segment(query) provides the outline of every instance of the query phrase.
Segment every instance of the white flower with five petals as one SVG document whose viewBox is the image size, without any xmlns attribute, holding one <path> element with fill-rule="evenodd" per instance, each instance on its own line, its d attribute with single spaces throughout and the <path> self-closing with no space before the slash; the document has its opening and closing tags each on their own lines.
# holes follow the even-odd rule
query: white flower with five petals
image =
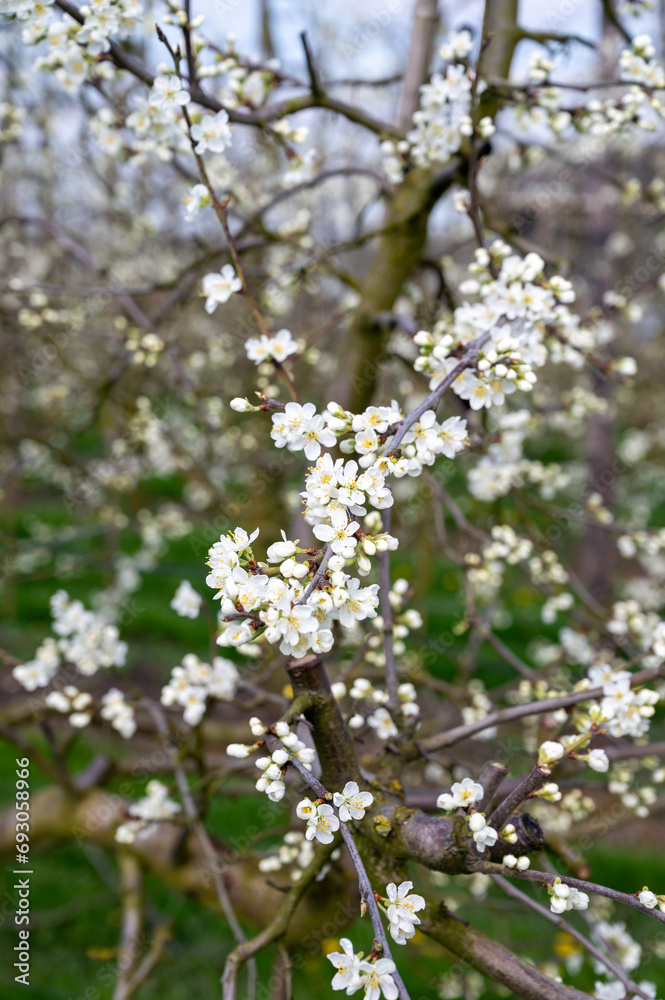
<svg viewBox="0 0 665 1000">
<path fill-rule="evenodd" d="M 373 795 L 368 792 L 359 790 L 358 784 L 354 781 L 348 781 L 342 792 L 338 792 L 334 793 L 333 798 L 334 805 L 338 808 L 340 819 L 344 822 L 348 822 L 352 819 L 357 820 L 361 820 L 365 814 L 365 810 L 373 803 Z"/>
</svg>

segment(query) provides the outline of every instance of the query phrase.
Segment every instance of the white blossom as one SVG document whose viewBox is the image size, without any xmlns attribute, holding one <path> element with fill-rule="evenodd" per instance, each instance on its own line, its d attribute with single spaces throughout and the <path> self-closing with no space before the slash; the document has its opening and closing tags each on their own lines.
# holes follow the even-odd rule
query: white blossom
<svg viewBox="0 0 665 1000">
<path fill-rule="evenodd" d="M 334 793 L 333 798 L 334 805 L 338 808 L 340 819 L 344 822 L 348 822 L 351 820 L 361 820 L 365 814 L 365 810 L 373 803 L 373 795 L 366 791 L 360 791 L 358 784 L 354 781 L 350 781 L 345 784 L 343 791 Z"/>
<path fill-rule="evenodd" d="M 201 597 L 193 587 L 189 581 L 183 580 L 178 587 L 170 606 L 179 616 L 194 619 L 198 617 L 202 601 Z"/>
<path fill-rule="evenodd" d="M 149 100 L 152 107 L 163 108 L 182 107 L 191 101 L 191 94 L 184 89 L 181 79 L 174 75 L 169 76 L 161 74 L 155 77 Z"/>
<path fill-rule="evenodd" d="M 231 264 L 224 264 L 219 273 L 210 273 L 204 276 L 202 284 L 202 291 L 206 299 L 205 309 L 208 314 L 212 314 L 216 309 L 218 305 L 226 303 L 233 293 L 240 291 L 242 283 Z"/>
<path fill-rule="evenodd" d="M 344 989 L 350 994 L 356 991 L 360 986 L 360 979 L 359 970 L 361 962 L 360 956 L 355 954 L 353 946 L 350 940 L 346 938 L 340 938 L 341 952 L 331 952 L 326 955 L 327 959 L 331 962 L 337 971 L 332 980 L 332 989 L 336 991 Z"/>
<path fill-rule="evenodd" d="M 392 739 L 398 735 L 398 730 L 394 723 L 390 714 L 386 708 L 377 708 L 367 719 L 367 723 L 375 732 L 378 737 L 383 740 L 387 740 Z"/>
<path fill-rule="evenodd" d="M 196 143 L 195 151 L 198 155 L 208 151 L 220 153 L 231 144 L 231 131 L 228 124 L 229 120 L 228 113 L 223 109 L 213 115 L 205 115 L 200 122 L 192 125 L 191 134 Z"/>
<path fill-rule="evenodd" d="M 381 996 L 388 1000 L 395 1000 L 398 996 L 398 990 L 392 975 L 396 970 L 394 961 L 380 957 L 374 964 L 364 960 L 359 964 L 360 984 L 365 990 L 365 1000 L 380 1000 Z"/>
<path fill-rule="evenodd" d="M 475 782 L 470 778 L 465 778 L 460 782 L 454 783 L 451 789 L 451 793 L 444 793 L 437 798 L 437 807 L 444 810 L 449 811 L 458 808 L 467 808 L 471 806 L 482 799 L 485 793 L 483 787 L 479 783 Z"/>
<path fill-rule="evenodd" d="M 258 338 L 251 338 L 245 342 L 245 348 L 248 359 L 258 365 L 264 361 L 272 359 L 277 362 L 281 363 L 288 357 L 298 352 L 297 344 L 288 329 L 281 329 L 273 336 L 267 336 L 263 334 Z M 312 405 L 312 413 L 314 408 Z"/>
</svg>

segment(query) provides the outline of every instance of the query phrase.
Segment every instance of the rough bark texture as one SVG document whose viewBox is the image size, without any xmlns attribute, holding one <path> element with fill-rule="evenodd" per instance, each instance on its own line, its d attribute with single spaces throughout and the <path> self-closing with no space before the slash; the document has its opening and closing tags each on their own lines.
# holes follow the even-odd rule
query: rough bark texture
<svg viewBox="0 0 665 1000">
<path fill-rule="evenodd" d="M 526 1000 L 588 1000 L 589 994 L 556 982 L 548 978 L 500 944 L 441 909 L 431 924 L 423 924 L 423 929 L 430 937 L 443 945 L 457 957 L 471 965 L 496 982 L 501 983 Z"/>
<path fill-rule="evenodd" d="M 304 695 L 309 703 L 303 714 L 312 725 L 321 767 L 321 781 L 328 789 L 339 790 L 349 780 L 359 780 L 359 770 L 353 747 L 337 704 L 331 693 L 328 679 L 320 657 L 312 654 L 289 663 L 287 670 L 292 681 L 294 700 Z"/>
</svg>

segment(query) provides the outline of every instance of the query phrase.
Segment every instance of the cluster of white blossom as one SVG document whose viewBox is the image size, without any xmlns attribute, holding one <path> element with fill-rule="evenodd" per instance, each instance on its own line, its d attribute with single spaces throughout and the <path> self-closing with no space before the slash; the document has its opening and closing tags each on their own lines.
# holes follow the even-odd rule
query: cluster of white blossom
<svg viewBox="0 0 665 1000">
<path fill-rule="evenodd" d="M 499 834 L 497 830 L 488 824 L 483 814 L 479 812 L 472 812 L 467 818 L 467 822 L 474 842 L 478 851 L 483 853 L 487 847 L 491 848 L 496 844 Z"/>
<path fill-rule="evenodd" d="M 378 478 L 390 472 L 398 478 L 421 475 L 424 467 L 433 465 L 438 454 L 452 458 L 468 444 L 465 420 L 455 415 L 439 424 L 434 410 L 427 410 L 408 430 L 401 440 L 399 454 L 391 454 L 393 438 L 404 416 L 396 402 L 392 401 L 391 407 L 370 406 L 362 414 L 353 414 L 331 401 L 322 413 L 317 413 L 314 404 L 287 403 L 283 411 L 273 415 L 271 435 L 276 446 L 296 452 L 301 450 L 309 460 L 317 460 L 324 448 L 333 448 L 337 443 L 344 454 L 357 453 L 359 466 Z M 247 355 L 258 364 L 271 354 L 275 338 L 264 338 L 247 342 L 253 346 Z M 231 401 L 232 408 L 240 412 L 257 411 L 261 406 L 252 406 L 247 399 L 237 398 Z M 390 505 L 371 501 L 376 508 Z M 330 473 L 326 466 L 323 475 Z"/>
<path fill-rule="evenodd" d="M 341 952 L 331 952 L 326 955 L 337 971 L 332 981 L 332 990 L 345 990 L 347 995 L 351 995 L 361 989 L 365 989 L 365 997 L 369 1000 L 379 1000 L 382 996 L 387 1000 L 396 1000 L 399 994 L 397 986 L 392 975 L 396 970 L 394 962 L 390 959 L 380 958 L 374 962 L 363 959 L 363 953 L 354 953 L 352 942 L 346 938 L 340 938 Z"/>
<path fill-rule="evenodd" d="M 245 348 L 248 359 L 258 365 L 267 360 L 272 360 L 280 364 L 288 357 L 298 352 L 298 345 L 288 329 L 282 329 L 272 336 L 267 336 L 263 334 L 258 338 L 250 338 L 245 344 Z M 305 404 L 312 407 L 311 416 L 315 410 L 313 404 Z"/>
<path fill-rule="evenodd" d="M 32 691 L 48 685 L 57 673 L 60 665 L 60 652 L 57 641 L 51 637 L 47 637 L 38 648 L 33 659 L 17 666 L 13 669 L 12 674 L 25 690 Z"/>
<path fill-rule="evenodd" d="M 187 136 L 185 123 L 178 105 L 171 106 L 155 103 L 145 96 L 134 97 L 133 106 L 134 110 L 126 117 L 125 124 L 129 133 L 126 138 L 126 145 L 131 151 L 132 162 L 137 165 L 147 158 L 156 158 L 162 161 L 170 161 L 176 153 L 191 153 L 191 145 Z M 106 146 L 108 146 L 108 138 L 120 135 L 118 128 L 106 129 Z M 189 192 L 193 202 L 195 197 L 202 208 L 204 201 L 200 193 L 195 196 Z"/>
<path fill-rule="evenodd" d="M 627 931 L 625 923 L 621 922 L 611 923 L 601 920 L 594 925 L 592 934 L 594 939 L 602 946 L 609 949 L 617 961 L 626 972 L 630 973 L 640 965 L 642 958 L 642 947 L 631 936 Z"/>
<path fill-rule="evenodd" d="M 420 918 L 415 914 L 426 907 L 426 900 L 420 895 L 409 892 L 413 887 L 412 881 L 403 881 L 398 887 L 395 883 L 391 883 L 386 886 L 387 897 L 383 898 L 383 906 L 387 902 L 386 912 L 389 922 L 389 928 L 392 938 L 399 944 L 404 944 L 415 935 L 416 925 L 420 923 Z"/>
<path fill-rule="evenodd" d="M 200 155 L 208 151 L 219 154 L 223 152 L 231 144 L 232 138 L 228 113 L 223 109 L 214 114 L 205 115 L 199 120 L 192 116 L 191 136 L 195 143 L 195 152 Z"/>
<path fill-rule="evenodd" d="M 366 999 L 377 1000 L 382 996 L 387 1000 L 397 1000 L 398 990 L 392 975 L 397 970 L 392 960 L 381 958 L 372 962 L 363 960 L 363 954 L 354 952 L 352 941 L 343 937 L 340 942 L 343 951 L 330 953 L 326 956 L 336 969 L 331 988 L 336 991 L 344 989 L 348 995 L 352 995 L 360 989 L 364 989 Z M 394 883 L 387 884 L 385 897 L 379 897 L 381 907 L 388 917 L 391 936 L 396 943 L 403 945 L 415 935 L 416 925 L 422 923 L 416 913 L 426 907 L 426 901 L 422 896 L 409 892 L 413 887 L 412 881 L 404 881 L 398 886 Z"/>
<path fill-rule="evenodd" d="M 665 90 L 665 69 L 661 63 L 654 58 L 656 50 L 649 35 L 642 34 L 633 38 L 631 44 L 631 48 L 622 50 L 619 59 L 622 80 L 640 85 L 648 90 Z"/>
<path fill-rule="evenodd" d="M 60 590 L 51 597 L 51 609 L 53 617 L 53 630 L 60 638 L 58 644 L 64 660 L 73 664 L 80 673 L 87 676 L 95 674 L 98 669 L 124 665 L 127 651 L 127 644 L 119 639 L 118 628 L 94 613 L 85 609 L 82 603 L 76 599 L 72 601 L 64 590 Z"/>
<path fill-rule="evenodd" d="M 340 820 L 329 803 L 323 802 L 312 802 L 309 798 L 305 798 L 297 805 L 296 812 L 297 816 L 307 822 L 306 839 L 311 841 L 315 839 L 321 843 L 326 844 L 332 843 L 335 833 L 339 830 Z"/>
<path fill-rule="evenodd" d="M 646 734 L 650 725 L 650 720 L 655 712 L 655 706 L 660 699 L 657 692 L 645 687 L 639 689 L 631 687 L 632 674 L 625 670 L 614 670 L 606 665 L 598 665 L 590 668 L 588 675 L 593 687 L 602 686 L 603 696 L 600 702 L 600 710 L 604 726 L 613 737 L 628 736 L 638 738 Z"/>
<path fill-rule="evenodd" d="M 80 600 L 71 600 L 65 590 L 60 590 L 51 597 L 51 611 L 53 618 L 53 630 L 59 638 L 55 640 L 51 638 L 45 639 L 37 651 L 34 659 L 14 668 L 13 676 L 27 691 L 48 685 L 58 671 L 61 661 L 73 664 L 80 673 L 87 676 L 95 674 L 98 669 L 124 665 L 127 649 L 127 644 L 120 640 L 117 627 L 93 612 L 86 609 Z"/>
<path fill-rule="evenodd" d="M 337 815 L 329 803 L 322 801 L 312 801 L 308 798 L 301 800 L 296 809 L 297 816 L 307 822 L 306 839 L 310 841 L 315 839 L 324 844 L 331 844 L 335 832 L 340 829 L 340 821 L 345 822 L 363 819 L 366 809 L 373 803 L 373 794 L 360 790 L 356 781 L 348 781 L 342 792 L 333 793 L 333 802 L 338 811 Z"/>
<path fill-rule="evenodd" d="M 323 448 L 332 448 L 336 443 L 336 437 L 326 421 L 326 414 L 317 414 L 314 403 L 300 404 L 296 402 L 290 402 L 285 405 L 284 411 L 273 415 L 271 436 L 277 448 L 285 447 L 294 452 L 303 451 L 306 458 L 313 460 L 318 459 Z M 273 338 L 263 346 L 256 340 L 256 347 L 252 352 L 256 357 L 257 363 L 267 356 L 272 356 L 273 342 L 277 338 Z M 258 357 L 258 350 L 264 352 L 263 357 Z"/>
<path fill-rule="evenodd" d="M 385 504 L 391 497 L 384 487 L 382 473 L 368 473 L 362 490 L 357 484 L 355 463 L 340 464 L 335 474 L 337 498 L 326 498 L 324 480 L 335 468 L 328 455 L 323 457 L 308 480 L 305 496 L 318 506 L 308 507 L 307 520 L 313 524 L 314 535 L 328 546 L 326 574 L 319 589 L 306 588 L 300 581 L 317 570 L 315 564 L 294 559 L 299 554 L 313 555 L 313 550 L 302 549 L 285 537 L 268 549 L 268 561 L 281 563 L 276 569 L 256 562 L 250 545 L 258 533 L 258 529 L 250 536 L 241 528 L 220 539 L 209 551 L 207 584 L 217 591 L 216 597 L 221 599 L 221 620 L 233 619 L 217 640 L 222 645 L 242 645 L 260 632 L 269 643 L 279 643 L 281 652 L 300 655 L 310 649 L 320 652 L 328 651 L 333 644 L 332 623 L 337 620 L 344 628 L 351 628 L 359 621 L 376 616 L 378 584 L 361 587 L 360 581 L 343 571 L 347 560 L 356 557 L 360 525 L 348 515 L 367 494 L 370 500 Z M 384 534 L 361 539 L 365 553 L 395 546 L 392 536 Z"/>
<path fill-rule="evenodd" d="M 160 822 L 168 822 L 181 811 L 181 806 L 176 802 L 170 799 L 168 795 L 168 788 L 158 780 L 150 780 L 146 787 L 146 796 L 128 807 L 128 813 L 133 818 L 117 827 L 115 834 L 115 838 L 118 843 L 129 844 L 133 842 L 138 835 L 148 835 L 156 828 L 156 824 Z"/>
<path fill-rule="evenodd" d="M 594 985 L 594 997 L 598 1000 L 626 1000 L 627 995 L 625 986 L 621 981 L 617 980 L 606 982 L 597 980 Z M 644 995 L 655 999 L 657 991 L 655 984 L 647 981 L 641 981 L 638 985 Z M 606 971 L 603 969 L 597 969 L 597 971 Z"/>
<path fill-rule="evenodd" d="M 282 747 L 272 753 L 270 757 L 263 757 L 256 760 L 255 765 L 262 773 L 256 784 L 257 790 L 265 793 L 272 802 L 279 802 L 284 796 L 286 787 L 283 779 L 288 761 L 293 758 L 308 770 L 312 770 L 312 763 L 315 757 L 315 750 L 308 746 L 291 731 L 287 722 L 281 721 L 270 727 L 265 726 L 258 717 L 252 717 L 249 722 L 251 732 L 258 740 L 253 745 L 239 744 L 230 744 L 227 748 L 227 755 L 241 759 L 247 758 L 264 744 L 263 735 L 269 731 L 280 739 Z"/>
<path fill-rule="evenodd" d="M 531 391 L 536 380 L 535 369 L 541 368 L 549 357 L 546 342 L 556 332 L 565 342 L 580 323 L 566 306 L 576 298 L 570 282 L 559 276 L 544 278 L 544 261 L 537 253 L 529 253 L 523 258 L 513 253 L 506 243 L 497 239 L 488 249 L 475 250 L 476 261 L 469 267 L 474 277 L 462 283 L 459 289 L 464 295 L 478 296 L 478 301 L 471 303 L 467 301 L 455 309 L 450 319 L 438 324 L 433 334 L 423 330 L 414 339 L 422 351 L 415 364 L 416 370 L 430 374 L 430 388 L 434 388 L 458 366 L 460 353 L 469 342 L 490 331 L 487 341 L 480 348 L 475 370 L 465 369 L 452 384 L 453 390 L 475 410 L 505 403 L 505 397 L 518 390 Z"/>
<path fill-rule="evenodd" d="M 83 728 L 89 724 L 92 718 L 91 712 L 87 711 L 92 702 L 92 696 L 86 692 L 80 692 L 74 685 L 67 685 L 61 690 L 55 690 L 48 693 L 45 699 L 46 706 L 60 713 L 68 715 L 69 724 L 76 728 Z"/>
<path fill-rule="evenodd" d="M 483 799 L 485 793 L 482 785 L 468 777 L 453 784 L 450 792 L 441 794 L 437 800 L 437 807 L 445 811 L 450 812 L 460 808 L 470 810 L 467 819 L 470 833 L 477 848 L 481 853 L 485 851 L 486 847 L 492 847 L 497 841 L 499 837 L 499 832 L 488 824 L 483 814 L 475 810 L 474 805 Z M 511 825 L 506 837 L 511 843 L 515 827 Z"/>
<path fill-rule="evenodd" d="M 468 444 L 465 420 L 456 416 L 439 423 L 433 410 L 426 410 L 417 422 L 413 423 L 400 441 L 400 455 L 391 455 L 393 438 L 404 416 L 397 403 L 393 400 L 390 407 L 370 406 L 361 414 L 354 415 L 333 403 L 329 403 L 327 410 L 331 415 L 328 419 L 328 424 L 339 436 L 349 432 L 354 436 L 340 440 L 340 450 L 347 454 L 354 452 L 360 456 L 359 465 L 364 468 L 375 468 L 386 473 L 390 472 L 398 478 L 420 475 L 424 466 L 431 466 L 439 454 L 451 459 Z"/>
<path fill-rule="evenodd" d="M 556 136 L 560 136 L 572 126 L 578 132 L 603 139 L 625 132 L 627 127 L 636 126 L 647 131 L 653 131 L 659 119 L 665 118 L 665 105 L 662 99 L 662 92 L 665 88 L 665 67 L 654 58 L 655 48 L 649 35 L 639 35 L 632 40 L 631 47 L 623 50 L 619 56 L 620 76 L 619 83 L 632 84 L 626 91 L 603 100 L 595 95 L 579 106 L 563 107 L 564 95 L 560 87 L 545 85 L 553 66 L 552 61 L 540 53 L 535 53 L 529 61 L 529 77 L 536 85 L 527 88 L 523 102 L 517 106 L 517 120 L 523 127 L 543 125 L 549 126 Z"/>
<path fill-rule="evenodd" d="M 640 562 L 644 561 L 645 567 L 656 557 L 665 551 L 665 529 L 659 528 L 650 528 L 648 529 L 637 529 L 625 534 L 620 535 L 617 539 L 617 549 L 624 558 L 639 558 Z"/>
<path fill-rule="evenodd" d="M 113 75 L 112 63 L 98 61 L 98 57 L 110 49 L 112 39 L 125 39 L 130 37 L 143 17 L 143 6 L 139 0 L 98 0 L 79 8 L 85 23 L 80 24 L 72 18 L 58 19 L 54 16 L 56 11 L 52 0 L 7 0 L 3 5 L 3 13 L 15 16 L 26 24 L 21 36 L 24 44 L 31 45 L 47 40 L 48 54 L 36 60 L 35 68 L 54 73 L 60 85 L 70 91 L 76 90 L 88 77 L 108 78 Z"/>
<path fill-rule="evenodd" d="M 190 653 L 183 656 L 182 665 L 173 668 L 169 683 L 161 689 L 161 703 L 166 706 L 177 705 L 184 707 L 183 719 L 190 726 L 197 726 L 205 713 L 209 697 L 227 702 L 234 697 L 239 679 L 238 670 L 232 661 L 221 657 L 213 658 L 212 664 L 204 663 L 194 654 Z"/>
<path fill-rule="evenodd" d="M 101 699 L 102 707 L 100 713 L 101 717 L 109 721 L 113 727 L 126 739 L 130 739 L 136 731 L 136 722 L 133 708 L 127 702 L 123 693 L 118 688 L 111 688 Z"/>
<path fill-rule="evenodd" d="M 356 702 L 353 712 L 346 719 L 348 726 L 353 730 L 358 730 L 367 725 L 373 730 L 378 738 L 385 741 L 396 737 L 399 731 L 391 714 L 386 707 L 389 697 L 386 690 L 375 686 L 368 679 L 360 677 L 355 679 L 348 693 L 350 698 Z M 412 683 L 406 682 L 398 685 L 399 711 L 403 724 L 412 725 L 418 721 L 420 710 L 416 700 L 416 692 Z M 346 686 L 341 682 L 336 682 L 332 687 L 332 691 L 337 700 L 343 699 L 347 693 Z M 357 702 L 366 702 L 366 707 L 361 709 Z"/>
<path fill-rule="evenodd" d="M 588 894 L 566 884 L 557 878 L 548 890 L 550 897 L 550 908 L 552 912 L 560 914 L 572 909 L 579 910 L 586 910 L 589 905 L 589 898 Z"/>
<path fill-rule="evenodd" d="M 295 883 L 301 879 L 304 871 L 315 857 L 315 846 L 301 831 L 289 831 L 284 835 L 283 842 L 277 852 L 266 855 L 258 863 L 259 870 L 265 873 L 276 872 L 288 867 L 290 880 Z M 325 865 L 317 875 L 314 881 L 322 881 L 329 870 L 329 865 Z M 337 861 L 342 854 L 338 847 L 331 854 L 331 861 Z"/>
<path fill-rule="evenodd" d="M 470 705 L 462 706 L 461 711 L 463 722 L 469 724 L 484 718 L 495 708 L 485 690 L 483 681 L 478 678 L 474 678 L 467 684 L 467 690 L 470 696 Z M 489 726 L 474 734 L 474 738 L 484 741 L 495 739 L 498 729 L 494 726 Z"/>
<path fill-rule="evenodd" d="M 467 777 L 461 781 L 453 784 L 450 793 L 442 793 L 437 800 L 437 808 L 447 811 L 451 811 L 460 808 L 470 808 L 477 802 L 481 801 L 484 796 L 484 791 L 483 786 Z"/>
<path fill-rule="evenodd" d="M 468 134 L 469 115 L 471 103 L 472 76 L 463 64 L 448 65 L 445 74 L 435 73 L 428 82 L 420 88 L 420 106 L 413 116 L 413 128 L 406 134 L 411 147 L 410 154 L 415 164 L 422 167 L 445 164 L 459 150 L 464 134 Z"/>
</svg>

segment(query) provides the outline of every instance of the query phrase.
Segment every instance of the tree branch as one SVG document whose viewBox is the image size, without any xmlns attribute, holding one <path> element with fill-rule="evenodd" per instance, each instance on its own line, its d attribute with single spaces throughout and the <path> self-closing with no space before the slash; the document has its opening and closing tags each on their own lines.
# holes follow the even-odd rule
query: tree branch
<svg viewBox="0 0 665 1000">
<path fill-rule="evenodd" d="M 376 942 L 380 944 L 380 953 L 392 961 L 392 956 L 372 886 L 348 825 L 340 821 L 340 832 L 348 851 L 357 876 L 361 899 L 366 905 L 369 912 Z M 318 797 L 327 800 L 333 798 L 324 785 L 296 759 L 292 757 L 289 762 L 295 768 L 306 783 L 311 787 Z M 410 1000 L 409 995 L 396 968 L 392 975 L 398 990 L 399 1000 Z M 282 748 L 281 741 L 276 737 L 266 733 L 265 742 L 272 751 Z"/>
<path fill-rule="evenodd" d="M 649 910 L 640 903 L 636 895 L 627 894 L 611 888 L 587 881 L 553 873 L 542 872 L 529 869 L 522 871 L 515 869 L 510 869 L 492 862 L 479 860 L 472 866 L 478 871 L 492 875 L 502 875 L 525 880 L 545 885 L 552 885 L 557 878 L 565 884 L 582 891 L 606 897 L 636 910 L 665 925 L 665 914 L 656 909 Z"/>
<path fill-rule="evenodd" d="M 544 784 L 551 775 L 551 769 L 543 765 L 537 765 L 531 770 L 514 790 L 503 801 L 490 816 L 487 822 L 500 831 L 507 821 L 515 811 L 530 795 Z"/>
<path fill-rule="evenodd" d="M 559 915 L 554 913 L 518 889 L 502 876 L 492 875 L 492 881 L 497 885 L 509 896 L 527 906 L 565 933 L 577 940 L 594 958 L 608 969 L 615 977 L 621 981 L 628 991 L 642 997 L 646 1000 L 650 1000 L 650 995 L 645 993 L 637 984 L 632 981 L 621 966 L 614 962 L 571 924 Z"/>
<path fill-rule="evenodd" d="M 569 694 L 493 711 L 483 718 L 468 724 L 456 727 L 446 732 L 419 741 L 419 746 L 427 753 L 451 746 L 490 727 L 531 715 L 540 714 L 571 706 L 582 702 L 603 698 L 603 689 L 599 687 Z M 641 671 L 632 675 L 631 686 L 643 684 L 662 676 L 663 666 L 654 669 Z"/>
</svg>

